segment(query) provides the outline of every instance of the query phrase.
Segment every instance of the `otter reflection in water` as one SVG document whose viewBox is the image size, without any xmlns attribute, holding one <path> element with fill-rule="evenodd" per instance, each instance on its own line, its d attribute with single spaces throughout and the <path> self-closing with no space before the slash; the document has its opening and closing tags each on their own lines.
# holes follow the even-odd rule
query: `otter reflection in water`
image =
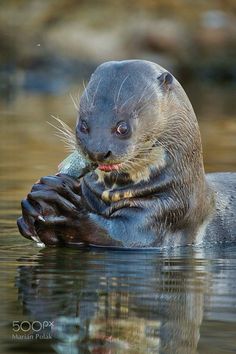
<svg viewBox="0 0 236 354">
<path fill-rule="evenodd" d="M 117 62 L 108 62 L 99 66 L 92 76 L 81 98 L 78 110 L 78 118 L 75 135 L 72 139 L 85 157 L 90 162 L 73 177 L 66 174 L 41 178 L 33 187 L 26 199 L 22 201 L 23 216 L 18 219 L 18 227 L 23 236 L 48 245 L 90 245 L 125 248 L 152 248 L 166 246 L 175 246 L 236 241 L 235 213 L 236 209 L 235 195 L 236 183 L 236 173 L 217 173 L 205 175 L 203 166 L 201 140 L 198 124 L 191 104 L 180 84 L 171 74 L 157 64 L 140 60 L 130 60 Z"/>
<path fill-rule="evenodd" d="M 101 252 L 66 249 L 45 248 L 39 252 L 39 256 L 35 259 L 29 258 L 29 266 L 20 266 L 16 283 L 23 306 L 24 313 L 33 321 L 53 321 L 54 327 L 48 330 L 55 342 L 51 343 L 57 352 L 63 346 L 65 352 L 72 348 L 77 348 L 78 353 L 126 353 L 139 354 L 144 353 L 187 354 L 196 353 L 198 343 L 200 335 L 200 327 L 203 316 L 204 297 L 208 291 L 206 285 L 208 281 L 210 262 L 199 259 L 194 259 L 194 254 L 185 259 L 177 256 L 169 258 L 160 253 L 146 252 Z M 27 258 L 22 261 L 27 264 Z"/>
</svg>

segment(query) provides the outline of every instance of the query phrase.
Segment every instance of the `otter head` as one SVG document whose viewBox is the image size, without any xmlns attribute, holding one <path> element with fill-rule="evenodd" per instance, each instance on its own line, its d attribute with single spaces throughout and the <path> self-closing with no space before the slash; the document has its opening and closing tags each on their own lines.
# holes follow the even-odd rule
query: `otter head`
<svg viewBox="0 0 236 354">
<path fill-rule="evenodd" d="M 187 138 L 181 135 L 187 133 L 193 134 L 193 130 L 186 116 L 184 122 L 183 115 L 178 113 L 191 110 L 191 106 L 185 95 L 184 106 L 182 97 L 185 93 L 179 84 L 170 73 L 158 65 L 147 61 L 137 60 L 129 60 L 117 62 L 108 62 L 99 66 L 93 74 L 81 98 L 76 133 L 77 142 L 83 151 L 98 165 L 98 169 L 105 174 L 112 171 L 123 172 L 129 175 L 133 181 L 148 178 L 152 168 L 159 170 L 168 162 L 167 153 L 170 158 L 174 154 L 174 150 L 178 151 L 181 144 Z M 175 130 L 178 125 L 178 132 Z M 179 120 L 177 124 L 175 119 Z M 172 141 L 172 147 L 169 146 Z"/>
</svg>

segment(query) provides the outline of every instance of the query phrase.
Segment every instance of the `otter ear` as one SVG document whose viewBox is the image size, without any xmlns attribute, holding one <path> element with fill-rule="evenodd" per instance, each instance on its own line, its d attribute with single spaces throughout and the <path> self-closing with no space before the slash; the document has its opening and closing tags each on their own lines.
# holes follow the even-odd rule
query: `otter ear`
<svg viewBox="0 0 236 354">
<path fill-rule="evenodd" d="M 172 85 L 173 81 L 173 76 L 168 72 L 164 72 L 157 78 L 162 88 L 163 87 L 165 89 L 170 89 Z"/>
</svg>

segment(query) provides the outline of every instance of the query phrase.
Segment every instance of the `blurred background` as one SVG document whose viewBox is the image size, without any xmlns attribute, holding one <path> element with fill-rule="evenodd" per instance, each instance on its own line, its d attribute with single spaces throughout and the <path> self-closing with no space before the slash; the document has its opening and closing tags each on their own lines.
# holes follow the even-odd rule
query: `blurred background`
<svg viewBox="0 0 236 354">
<path fill-rule="evenodd" d="M 77 97 L 83 79 L 86 83 L 96 66 L 105 61 L 138 58 L 157 62 L 173 73 L 181 83 L 189 96 L 199 119 L 203 142 L 206 171 L 219 171 L 236 170 L 235 146 L 236 142 L 235 96 L 236 76 L 235 58 L 236 48 L 236 3 L 232 0 L 156 0 L 104 1 L 86 0 L 0 0 L 0 105 L 1 177 L 6 197 L 13 190 L 25 193 L 33 181 L 42 175 L 56 172 L 58 162 L 66 156 L 65 148 L 54 134 L 55 130 L 45 122 L 53 122 L 52 114 L 60 118 L 74 127 L 76 114 L 70 95 Z"/>
</svg>

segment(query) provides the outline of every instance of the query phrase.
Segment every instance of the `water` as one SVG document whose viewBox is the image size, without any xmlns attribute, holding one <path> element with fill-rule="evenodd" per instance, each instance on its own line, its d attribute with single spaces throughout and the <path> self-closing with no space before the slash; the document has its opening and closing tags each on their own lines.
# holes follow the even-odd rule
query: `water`
<svg viewBox="0 0 236 354">
<path fill-rule="evenodd" d="M 46 122 L 52 113 L 73 125 L 75 115 L 71 101 L 67 95 L 57 96 L 32 95 L 20 92 L 11 102 L 2 102 L 0 138 L 1 143 L 0 170 L 1 203 L 0 266 L 1 287 L 0 296 L 1 311 L 0 326 L 1 353 L 110 353 L 178 353 L 223 354 L 236 352 L 236 246 L 220 248 L 180 248 L 172 251 L 148 252 L 138 252 L 120 251 L 39 248 L 19 235 L 15 222 L 20 213 L 20 200 L 25 196 L 33 182 L 41 176 L 55 173 L 59 162 L 65 157 L 65 151 L 63 146 L 54 135 L 54 130 Z M 203 92 L 204 102 L 196 105 L 199 114 L 205 154 L 205 164 L 208 171 L 236 170 L 235 151 L 235 141 L 236 123 L 229 93 L 219 95 L 218 91 L 209 94 L 210 90 Z M 198 104 L 200 94 L 192 100 Z"/>
</svg>

